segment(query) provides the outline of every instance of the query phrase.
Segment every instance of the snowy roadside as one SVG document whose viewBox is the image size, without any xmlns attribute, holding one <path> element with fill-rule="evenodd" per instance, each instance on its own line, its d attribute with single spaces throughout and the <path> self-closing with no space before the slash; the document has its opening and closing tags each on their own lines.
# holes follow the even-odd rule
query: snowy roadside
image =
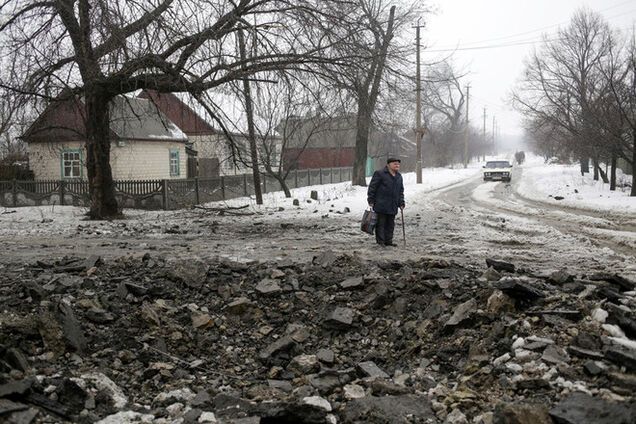
<svg viewBox="0 0 636 424">
<path fill-rule="evenodd" d="M 162 228 L 181 222 L 191 214 L 191 210 L 161 211 L 151 211 L 128 209 L 124 210 L 125 219 L 108 222 L 86 221 L 85 216 L 87 209 L 82 207 L 48 205 L 36 207 L 4 208 L 0 213 L 0 236 L 72 236 L 83 232 L 82 226 L 91 226 L 91 233 L 96 235 L 127 234 L 127 228 L 145 228 L 151 233 L 163 234 Z M 334 184 L 318 185 L 292 189 L 292 198 L 285 198 L 283 192 L 266 193 L 263 197 L 264 205 L 257 205 L 254 196 L 232 199 L 227 201 L 207 203 L 203 206 L 217 208 L 247 206 L 247 210 L 262 214 L 262 220 L 299 219 L 321 216 L 332 211 L 341 213 L 347 208 L 357 216 L 366 208 L 366 187 L 355 187 L 349 182 Z M 404 173 L 406 203 L 421 194 L 453 185 L 475 176 L 479 171 L 479 164 L 473 164 L 466 169 L 428 168 L 423 170 L 423 183 L 417 186 L 415 173 Z M 312 191 L 318 191 L 318 201 L 313 201 L 310 197 Z M 299 201 L 299 206 L 292 205 L 295 198 Z"/>
<path fill-rule="evenodd" d="M 594 181 L 591 174 L 581 175 L 578 165 L 546 165 L 541 163 L 531 162 L 522 166 L 522 177 L 517 187 L 518 193 L 525 198 L 554 205 L 564 206 L 588 210 L 626 214 L 636 214 L 636 198 L 629 196 L 629 189 L 619 189 L 613 192 L 609 190 L 609 184 L 605 184 L 601 181 Z M 619 173 L 618 180 L 630 180 L 631 176 Z"/>
</svg>

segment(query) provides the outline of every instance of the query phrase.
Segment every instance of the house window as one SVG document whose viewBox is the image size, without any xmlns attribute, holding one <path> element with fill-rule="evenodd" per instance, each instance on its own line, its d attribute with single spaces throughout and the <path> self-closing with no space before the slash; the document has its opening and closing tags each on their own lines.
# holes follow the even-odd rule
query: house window
<svg viewBox="0 0 636 424">
<path fill-rule="evenodd" d="M 170 157 L 169 161 L 170 169 L 170 176 L 174 177 L 180 175 L 180 169 L 179 150 L 177 149 L 171 149 L 170 152 Z"/>
<path fill-rule="evenodd" d="M 67 150 L 62 152 L 62 178 L 81 178 L 81 152 L 78 148 L 77 150 Z"/>
</svg>

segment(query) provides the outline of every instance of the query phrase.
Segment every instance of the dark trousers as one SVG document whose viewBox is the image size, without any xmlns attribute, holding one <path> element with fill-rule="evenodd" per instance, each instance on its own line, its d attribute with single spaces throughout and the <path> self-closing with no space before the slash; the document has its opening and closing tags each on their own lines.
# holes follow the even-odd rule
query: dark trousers
<svg viewBox="0 0 636 424">
<path fill-rule="evenodd" d="M 375 229 L 376 238 L 376 242 L 381 245 L 393 243 L 393 238 L 395 223 L 395 215 L 391 214 L 387 214 L 377 213 L 377 221 Z"/>
</svg>

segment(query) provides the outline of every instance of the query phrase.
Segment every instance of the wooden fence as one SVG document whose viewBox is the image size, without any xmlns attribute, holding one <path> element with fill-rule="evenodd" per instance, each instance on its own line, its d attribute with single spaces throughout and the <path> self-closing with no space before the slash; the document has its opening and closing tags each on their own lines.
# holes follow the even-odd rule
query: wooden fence
<svg viewBox="0 0 636 424">
<path fill-rule="evenodd" d="M 237 175 L 207 178 L 147 180 L 115 180 L 116 198 L 121 208 L 130 208 L 156 210 L 161 209 L 177 209 L 208 202 L 225 200 L 254 194 L 254 184 L 251 175 Z M 58 205 L 88 206 L 90 202 L 88 182 L 80 180 L 39 180 L 29 181 L 13 180 L 11 181 L 0 181 L 0 205 L 6 207 Z M 291 171 L 286 180 L 289 189 L 309 186 L 352 181 L 352 168 L 323 168 L 305 170 Z M 261 188 L 263 193 L 281 191 L 281 186 L 277 180 L 269 176 L 261 176 Z"/>
</svg>

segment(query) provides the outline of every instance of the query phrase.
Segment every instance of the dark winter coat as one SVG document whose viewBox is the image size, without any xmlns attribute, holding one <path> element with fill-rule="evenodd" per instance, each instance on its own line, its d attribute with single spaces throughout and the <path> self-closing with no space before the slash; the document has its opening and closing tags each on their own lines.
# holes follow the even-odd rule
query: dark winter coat
<svg viewBox="0 0 636 424">
<path fill-rule="evenodd" d="M 399 206 L 405 206 L 404 197 L 404 191 L 402 175 L 398 172 L 393 177 L 390 172 L 387 166 L 386 168 L 374 172 L 368 188 L 368 203 L 374 205 L 374 211 L 380 213 L 393 215 L 397 214 Z"/>
</svg>

